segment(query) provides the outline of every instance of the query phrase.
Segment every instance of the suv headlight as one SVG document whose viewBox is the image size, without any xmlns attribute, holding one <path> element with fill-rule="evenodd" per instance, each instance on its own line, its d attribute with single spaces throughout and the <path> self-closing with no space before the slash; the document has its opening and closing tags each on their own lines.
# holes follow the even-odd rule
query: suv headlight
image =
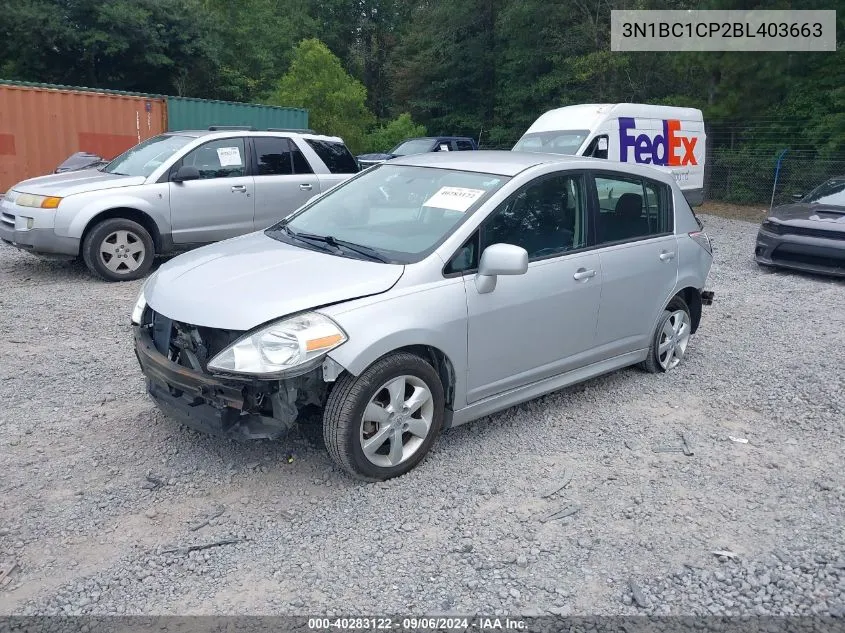
<svg viewBox="0 0 845 633">
<path fill-rule="evenodd" d="M 207 365 L 208 370 L 213 372 L 252 375 L 268 378 L 289 374 L 290 370 L 305 371 L 319 362 L 325 354 L 347 341 L 348 337 L 333 320 L 322 314 L 311 312 L 278 321 L 246 335 L 216 355 Z"/>
<path fill-rule="evenodd" d="M 62 197 L 48 196 L 44 196 L 32 194 L 18 194 L 14 202 L 19 206 L 48 209 L 56 209 L 62 200 Z"/>
</svg>

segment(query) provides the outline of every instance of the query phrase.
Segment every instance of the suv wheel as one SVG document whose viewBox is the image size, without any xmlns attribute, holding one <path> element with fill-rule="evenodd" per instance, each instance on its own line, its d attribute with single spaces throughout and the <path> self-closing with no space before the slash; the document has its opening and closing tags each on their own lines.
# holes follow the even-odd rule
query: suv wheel
<svg viewBox="0 0 845 633">
<path fill-rule="evenodd" d="M 678 366 L 684 357 L 691 334 L 692 323 L 688 306 L 680 297 L 675 297 L 669 304 L 658 321 L 653 336 L 647 359 L 642 364 L 642 368 L 651 373 L 666 372 Z"/>
<path fill-rule="evenodd" d="M 330 455 L 339 466 L 355 477 L 370 481 L 380 481 L 405 474 L 422 461 L 442 428 L 445 404 L 444 390 L 438 374 L 430 364 L 414 354 L 398 352 L 378 360 L 358 377 L 346 374 L 337 381 L 329 396 L 324 413 L 323 424 L 324 439 Z"/>
<path fill-rule="evenodd" d="M 137 279 L 146 275 L 152 265 L 155 254 L 154 243 L 148 231 L 138 223 L 124 218 L 115 218 L 101 221 L 87 234 L 82 247 L 83 258 L 88 268 L 96 275 L 108 281 L 124 281 Z"/>
</svg>

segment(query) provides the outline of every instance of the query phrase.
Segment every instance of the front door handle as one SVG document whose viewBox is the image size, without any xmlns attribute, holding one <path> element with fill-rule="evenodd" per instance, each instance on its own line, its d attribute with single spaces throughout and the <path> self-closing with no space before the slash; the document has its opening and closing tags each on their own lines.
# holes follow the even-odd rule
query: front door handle
<svg viewBox="0 0 845 633">
<path fill-rule="evenodd" d="M 667 251 L 663 251 L 659 256 L 660 260 L 665 261 L 670 261 L 674 259 L 676 253 Z"/>
<path fill-rule="evenodd" d="M 580 268 L 573 274 L 573 278 L 578 281 L 588 280 L 596 275 L 596 271 L 591 269 Z"/>
<path fill-rule="evenodd" d="M 246 193 L 247 188 L 245 185 L 235 185 L 231 187 L 231 191 L 234 192 Z"/>
<path fill-rule="evenodd" d="M 308 191 L 312 190 L 313 186 L 310 184 L 304 183 L 299 185 L 300 190 L 307 191 Z"/>
</svg>

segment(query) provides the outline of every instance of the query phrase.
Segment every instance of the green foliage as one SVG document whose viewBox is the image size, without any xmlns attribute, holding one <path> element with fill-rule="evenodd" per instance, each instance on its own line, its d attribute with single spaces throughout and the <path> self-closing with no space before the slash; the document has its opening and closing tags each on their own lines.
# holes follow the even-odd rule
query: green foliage
<svg viewBox="0 0 845 633">
<path fill-rule="evenodd" d="M 426 130 L 425 126 L 414 123 L 409 113 L 402 113 L 395 119 L 374 129 L 367 137 L 365 152 L 377 152 L 382 153 L 390 150 L 403 140 L 409 138 L 426 136 Z"/>
<path fill-rule="evenodd" d="M 268 102 L 272 105 L 281 105 L 308 108 L 310 126 L 321 133 L 341 136 L 354 153 L 358 153 L 364 147 L 366 132 L 375 120 L 366 106 L 366 88 L 344 70 L 338 58 L 320 40 L 308 39 L 301 42 L 294 52 L 290 68 L 281 79 L 276 90 Z"/>
</svg>

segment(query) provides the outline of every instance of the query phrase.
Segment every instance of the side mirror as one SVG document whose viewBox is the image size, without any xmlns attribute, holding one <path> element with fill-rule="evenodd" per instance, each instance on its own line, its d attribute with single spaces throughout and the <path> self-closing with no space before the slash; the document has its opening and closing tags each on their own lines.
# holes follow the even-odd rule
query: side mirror
<svg viewBox="0 0 845 633">
<path fill-rule="evenodd" d="M 793 194 L 792 195 L 792 199 L 797 202 L 801 201 L 805 196 L 803 193 L 795 193 Z"/>
<path fill-rule="evenodd" d="M 195 166 L 189 165 L 184 165 L 179 168 L 177 172 L 172 176 L 171 181 L 179 183 L 191 180 L 196 180 L 200 178 L 199 170 Z"/>
<path fill-rule="evenodd" d="M 489 293 L 495 289 L 498 275 L 521 275 L 526 273 L 528 268 L 528 254 L 525 249 L 512 244 L 498 243 L 487 247 L 482 254 L 477 274 L 475 279 L 477 291 L 481 294 Z"/>
</svg>

